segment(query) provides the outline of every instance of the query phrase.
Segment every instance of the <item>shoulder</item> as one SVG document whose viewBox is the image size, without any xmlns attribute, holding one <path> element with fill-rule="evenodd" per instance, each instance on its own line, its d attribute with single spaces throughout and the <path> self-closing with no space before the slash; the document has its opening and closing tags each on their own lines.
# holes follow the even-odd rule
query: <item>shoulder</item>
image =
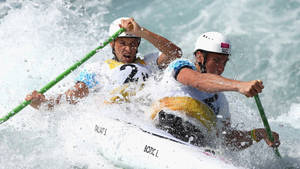
<svg viewBox="0 0 300 169">
<path fill-rule="evenodd" d="M 194 64 L 190 61 L 186 59 L 177 59 L 175 60 L 169 64 L 168 68 L 166 69 L 169 71 L 174 71 L 176 72 L 183 68 L 187 67 L 192 69 L 195 70 L 196 70 L 196 68 Z"/>
<path fill-rule="evenodd" d="M 152 53 L 149 53 L 145 55 L 144 54 L 143 60 L 147 65 L 152 64 L 156 64 L 154 65 L 158 64 L 156 62 L 158 57 L 160 56 L 161 52 L 156 52 Z"/>
<path fill-rule="evenodd" d="M 168 76 L 168 77 L 172 76 L 170 77 L 177 79 L 178 74 L 179 74 L 181 69 L 185 68 L 189 68 L 193 70 L 196 70 L 196 68 L 193 63 L 186 59 L 177 59 L 175 60 L 169 64 L 165 71 L 164 76 Z"/>
<path fill-rule="evenodd" d="M 124 64 L 123 63 L 115 60 L 113 59 L 107 59 L 109 60 L 105 60 L 102 67 L 104 69 L 108 69 L 108 70 L 112 69 L 116 69 L 115 68 L 120 66 Z"/>
<path fill-rule="evenodd" d="M 150 58 L 158 58 L 160 56 L 161 52 L 152 52 L 154 53 L 149 53 L 145 55 L 144 56 L 145 59 Z"/>
<path fill-rule="evenodd" d="M 93 62 L 95 63 L 90 63 L 84 66 L 82 70 L 79 74 L 75 79 L 76 82 L 81 82 L 85 83 L 88 87 L 88 88 L 92 88 L 98 84 L 98 79 L 97 77 L 101 71 L 101 69 L 102 65 L 98 62 Z"/>
</svg>

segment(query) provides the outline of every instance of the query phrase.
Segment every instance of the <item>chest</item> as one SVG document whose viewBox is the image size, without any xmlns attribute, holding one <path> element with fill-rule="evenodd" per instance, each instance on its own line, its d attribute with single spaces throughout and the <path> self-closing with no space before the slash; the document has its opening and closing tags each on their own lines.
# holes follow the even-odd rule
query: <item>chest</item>
<svg viewBox="0 0 300 169">
<path fill-rule="evenodd" d="M 131 82 L 135 82 L 146 81 L 149 76 L 151 73 L 150 69 L 145 65 L 141 64 L 133 63 L 129 63 L 127 64 L 123 64 L 109 69 L 109 73 L 108 73 L 112 82 L 118 85 L 125 84 Z"/>
</svg>

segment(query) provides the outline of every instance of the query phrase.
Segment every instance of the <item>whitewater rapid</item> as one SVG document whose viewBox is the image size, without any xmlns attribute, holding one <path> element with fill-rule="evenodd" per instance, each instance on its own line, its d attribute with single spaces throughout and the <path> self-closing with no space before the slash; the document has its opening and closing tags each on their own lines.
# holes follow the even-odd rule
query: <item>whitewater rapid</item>
<svg viewBox="0 0 300 169">
<path fill-rule="evenodd" d="M 271 149 L 261 142 L 244 151 L 231 153 L 227 156 L 238 165 L 248 168 L 264 169 L 273 168 L 283 168 L 283 162 L 300 169 L 300 128 L 299 124 L 300 116 L 300 30 L 300 2 L 295 0 L 288 1 L 266 0 L 218 1 L 198 0 L 194 1 L 148 0 L 127 1 L 113 0 L 52 0 L 31 0 L 27 1 L 9 0 L 0 0 L 0 117 L 4 116 L 12 109 L 24 100 L 27 93 L 41 88 L 51 80 L 95 48 L 108 37 L 108 28 L 111 21 L 122 16 L 133 16 L 138 23 L 150 30 L 164 36 L 182 48 L 184 57 L 192 56 L 193 44 L 200 33 L 211 31 L 219 31 L 228 35 L 232 43 L 232 54 L 223 76 L 241 80 L 262 79 L 265 86 L 261 99 L 272 129 L 280 134 L 281 142 L 279 149 L 284 160 L 278 160 Z M 73 124 L 83 125 L 88 122 L 88 115 L 107 114 L 124 118 L 128 120 L 135 121 L 142 125 L 149 125 L 142 112 L 147 110 L 147 106 L 139 103 L 126 106 L 117 106 L 110 108 L 103 107 L 101 95 L 105 92 L 90 96 L 75 106 L 64 104 L 52 111 L 44 110 L 38 111 L 28 107 L 0 126 L 0 169 L 39 168 L 48 169 L 73 169 L 120 168 L 115 166 L 97 152 L 97 147 L 86 145 L 86 141 L 91 139 L 89 133 L 79 135 L 66 126 Z M 235 93 L 225 93 L 229 100 L 233 126 L 247 130 L 254 128 L 263 127 L 254 99 L 245 97 Z M 47 96 L 62 93 L 74 84 L 74 80 L 81 67 L 47 92 Z M 111 57 L 111 50 L 108 45 L 87 62 L 103 61 Z M 139 51 L 140 55 L 155 51 L 155 48 L 143 39 Z M 156 90 L 150 88 L 146 93 L 151 94 L 151 90 Z"/>
</svg>

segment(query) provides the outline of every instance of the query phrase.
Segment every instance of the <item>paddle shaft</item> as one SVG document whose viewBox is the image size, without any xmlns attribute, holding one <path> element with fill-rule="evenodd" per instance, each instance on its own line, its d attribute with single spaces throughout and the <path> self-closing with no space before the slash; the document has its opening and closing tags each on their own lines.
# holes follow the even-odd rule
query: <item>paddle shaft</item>
<svg viewBox="0 0 300 169">
<path fill-rule="evenodd" d="M 86 56 L 76 63 L 62 73 L 53 80 L 51 81 L 45 86 L 39 90 L 39 93 L 44 93 L 59 82 L 85 62 L 98 52 L 99 50 L 103 48 L 109 43 L 118 37 L 119 35 L 125 31 L 125 29 L 123 28 L 121 28 L 115 33 L 107 40 L 100 46 L 93 50 L 89 53 Z M 2 124 L 3 123 L 16 114 L 32 102 L 30 101 L 26 101 L 25 99 L 25 101 L 16 107 L 5 116 L 0 119 L 0 124 Z"/>
<path fill-rule="evenodd" d="M 269 140 L 273 142 L 274 140 L 274 138 L 272 134 L 271 129 L 270 127 L 266 116 L 262 105 L 260 99 L 258 95 L 256 95 L 255 97 L 254 95 L 254 100 L 255 98 L 256 104 L 257 106 L 262 120 L 265 128 L 266 129 Z M 279 152 L 277 147 L 273 148 L 275 153 L 277 157 L 281 158 L 281 156 Z"/>
</svg>

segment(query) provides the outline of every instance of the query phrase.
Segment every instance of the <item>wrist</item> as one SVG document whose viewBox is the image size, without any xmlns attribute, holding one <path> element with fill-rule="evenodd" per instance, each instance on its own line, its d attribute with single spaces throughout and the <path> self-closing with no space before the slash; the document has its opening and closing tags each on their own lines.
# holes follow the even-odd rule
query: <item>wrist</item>
<svg viewBox="0 0 300 169">
<path fill-rule="evenodd" d="M 145 28 L 143 27 L 141 27 L 139 33 L 138 34 L 141 38 L 145 38 L 145 40 L 147 36 L 149 31 Z"/>
<path fill-rule="evenodd" d="M 241 93 L 242 93 L 243 89 L 243 82 L 241 81 L 237 81 L 235 87 L 235 91 Z"/>
<path fill-rule="evenodd" d="M 255 142 L 259 142 L 260 140 L 257 135 L 256 130 L 257 129 L 254 129 L 250 131 L 250 133 L 251 139 L 255 141 Z"/>
</svg>

